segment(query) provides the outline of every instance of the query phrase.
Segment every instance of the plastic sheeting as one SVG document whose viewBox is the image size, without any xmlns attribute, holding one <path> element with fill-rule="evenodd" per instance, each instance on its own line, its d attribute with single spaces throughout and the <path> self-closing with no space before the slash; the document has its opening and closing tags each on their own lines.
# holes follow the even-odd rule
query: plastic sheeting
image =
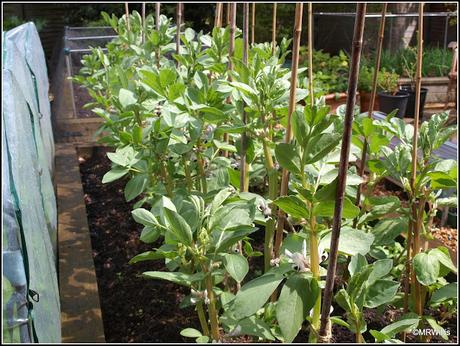
<svg viewBox="0 0 460 346">
<path fill-rule="evenodd" d="M 2 257 L 4 270 L 3 275 L 6 280 L 3 280 L 3 293 L 4 309 L 3 313 L 4 319 L 3 341 L 10 343 L 27 343 L 32 341 L 30 330 L 31 324 L 28 318 L 27 297 L 27 281 L 25 271 L 24 260 L 21 247 L 21 237 L 20 228 L 17 217 L 18 209 L 13 196 L 12 186 L 10 181 L 11 175 L 8 159 L 4 159 L 2 166 L 2 187 L 3 209 L 3 242 Z M 6 136 L 4 132 L 2 134 L 2 158 L 8 158 L 6 146 Z"/>
<path fill-rule="evenodd" d="M 3 111 L 2 115 L 3 141 L 2 149 L 3 203 L 3 276 L 4 280 L 3 291 L 4 302 L 3 309 L 6 327 L 3 342 L 18 342 L 37 341 L 43 343 L 59 343 L 61 339 L 60 307 L 54 247 L 56 243 L 56 207 L 54 190 L 51 178 L 54 160 L 54 146 L 52 133 L 46 67 L 42 48 L 35 27 L 32 23 L 27 23 L 4 34 L 2 79 L 3 85 Z"/>
<path fill-rule="evenodd" d="M 5 39 L 10 40 L 15 43 L 19 51 L 25 59 L 33 77 L 37 95 L 37 104 L 40 115 L 40 122 L 44 146 L 50 172 L 53 171 L 55 151 L 54 150 L 54 143 L 51 119 L 51 112 L 48 93 L 49 91 L 49 84 L 45 56 L 38 33 L 34 24 L 30 22 L 6 32 Z"/>
<path fill-rule="evenodd" d="M 52 165 L 50 165 L 49 151 L 54 149 L 54 143 L 51 149 L 47 143 L 49 138 L 45 117 L 41 112 L 40 108 L 49 110 L 49 103 L 48 98 L 44 99 L 40 99 L 40 93 L 38 89 L 47 87 L 48 83 L 36 83 L 37 79 L 35 74 L 29 69 L 29 65 L 23 53 L 18 47 L 22 47 L 22 42 L 17 40 L 24 38 L 19 35 L 21 26 L 13 30 L 13 36 L 8 31 L 5 36 L 4 47 L 4 69 L 9 70 L 20 85 L 31 114 L 31 118 L 33 126 L 33 136 L 38 157 L 39 165 L 40 186 L 42 201 L 44 207 L 46 219 L 53 247 L 53 251 L 56 256 L 57 249 L 56 245 L 57 235 L 57 214 L 55 193 L 51 178 L 52 170 Z M 25 25 L 26 32 L 30 31 L 30 24 Z M 43 106 L 46 100 L 48 107 Z M 54 153 L 52 161 L 54 162 Z"/>
</svg>

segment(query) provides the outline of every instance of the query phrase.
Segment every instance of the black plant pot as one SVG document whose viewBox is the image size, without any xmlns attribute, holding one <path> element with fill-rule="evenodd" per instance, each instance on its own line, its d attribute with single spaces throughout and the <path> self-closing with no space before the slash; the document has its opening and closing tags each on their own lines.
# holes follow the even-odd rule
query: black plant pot
<svg viewBox="0 0 460 346">
<path fill-rule="evenodd" d="M 448 213 L 448 217 L 447 222 L 451 227 L 456 228 L 457 228 L 458 224 L 457 226 L 458 219 L 457 214 L 457 208 L 450 208 Z"/>
<path fill-rule="evenodd" d="M 385 92 L 378 92 L 379 100 L 379 111 L 384 112 L 382 113 L 388 114 L 397 109 L 398 109 L 396 116 L 403 119 L 405 113 L 409 97 L 409 93 L 405 91 L 398 91 L 395 95 Z"/>
<path fill-rule="evenodd" d="M 411 86 L 407 85 L 409 86 L 402 86 L 401 89 L 409 93 L 409 99 L 408 99 L 406 111 L 405 116 L 409 118 L 414 118 L 415 112 L 415 90 L 413 90 Z M 422 119 L 428 90 L 427 88 L 421 88 L 420 99 L 420 104 L 419 119 Z"/>
</svg>

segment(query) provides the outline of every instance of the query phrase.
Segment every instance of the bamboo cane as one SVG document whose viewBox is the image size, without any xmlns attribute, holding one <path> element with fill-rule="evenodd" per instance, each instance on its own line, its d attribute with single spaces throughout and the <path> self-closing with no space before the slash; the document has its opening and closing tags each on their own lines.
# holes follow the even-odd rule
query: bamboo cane
<svg viewBox="0 0 460 346">
<path fill-rule="evenodd" d="M 125 10 L 126 20 L 127 30 L 129 33 L 130 29 L 130 25 L 129 10 L 129 3 L 127 2 L 125 2 Z"/>
<path fill-rule="evenodd" d="M 144 45 L 145 41 L 145 33 L 146 25 L 145 21 L 146 13 L 146 4 L 144 1 L 142 4 L 142 42 Z"/>
<path fill-rule="evenodd" d="M 414 126 L 413 140 L 412 157 L 412 167 L 411 184 L 412 190 L 414 193 L 416 188 L 417 162 L 417 150 L 418 144 L 419 122 L 420 101 L 421 83 L 421 76 L 423 53 L 423 23 L 424 3 L 419 3 L 419 10 L 418 41 L 418 46 L 417 65 L 415 87 L 416 87 L 415 94 L 415 103 Z M 413 207 L 413 217 L 415 217 L 413 225 L 413 241 L 412 258 L 416 256 L 420 251 L 420 234 L 421 218 L 423 214 L 417 212 L 416 203 Z M 420 285 L 415 277 L 415 272 L 413 272 L 412 277 L 415 294 L 415 307 L 416 313 L 421 317 L 423 313 L 423 308 L 421 304 L 421 298 Z"/>
<path fill-rule="evenodd" d="M 247 144 L 247 135 L 244 131 L 241 136 L 241 149 L 240 176 L 240 192 L 247 192 L 249 183 L 248 179 L 249 175 L 249 169 L 246 156 Z M 248 41 L 249 25 L 249 3 L 244 3 L 243 6 L 243 62 L 246 66 L 248 62 L 248 51 L 249 45 Z M 247 117 L 246 113 L 243 108 L 242 121 L 244 125 L 247 123 Z"/>
<path fill-rule="evenodd" d="M 159 31 L 160 29 L 160 3 L 158 2 L 156 3 L 155 4 L 155 21 L 156 31 Z M 156 65 L 159 70 L 160 67 L 160 61 L 161 49 L 158 47 L 155 52 L 156 60 Z"/>
<path fill-rule="evenodd" d="M 228 71 L 232 71 L 233 67 L 232 60 L 234 49 L 235 36 L 236 28 L 236 14 L 237 4 L 233 3 L 229 3 L 227 13 L 228 13 L 230 29 L 229 48 Z M 228 137 L 228 133 L 224 133 L 224 142 L 228 142 L 229 138 Z M 228 157 L 228 150 L 223 152 L 224 157 Z M 231 98 L 230 95 L 227 99 L 227 103 L 231 103 Z M 228 78 L 230 82 L 232 79 L 229 73 Z"/>
<path fill-rule="evenodd" d="M 346 107 L 340 160 L 334 213 L 329 256 L 329 262 L 323 298 L 323 302 L 320 327 L 318 341 L 323 342 L 329 342 L 331 335 L 329 318 L 336 272 L 338 253 L 338 247 L 340 234 L 342 213 L 347 174 L 351 140 L 352 124 L 353 120 L 360 60 L 362 47 L 366 8 L 366 3 L 358 3 L 356 11 L 350 71 L 348 85 L 348 93 Z"/>
<path fill-rule="evenodd" d="M 308 59 L 309 67 L 308 71 L 309 75 L 309 88 L 310 106 L 313 107 L 314 105 L 314 100 L 313 77 L 313 46 L 314 48 L 313 41 L 313 17 L 312 2 L 308 3 Z"/>
<path fill-rule="evenodd" d="M 287 126 L 285 136 L 285 143 L 290 143 L 292 137 L 291 122 L 291 115 L 295 109 L 295 105 L 297 82 L 297 75 L 299 59 L 299 50 L 302 26 L 302 21 L 303 3 L 296 3 L 295 18 L 295 26 L 293 36 L 294 36 L 291 75 L 290 94 L 288 110 L 288 115 Z M 278 214 L 278 222 L 275 237 L 275 241 L 274 252 L 275 258 L 278 258 L 283 236 L 284 222 L 286 215 L 280 208 Z M 280 196 L 287 195 L 288 189 L 289 172 L 285 169 L 283 169 L 282 174 Z"/>
<path fill-rule="evenodd" d="M 256 3 L 252 3 L 252 11 L 251 28 L 251 44 L 252 46 L 255 42 L 255 11 Z"/>
<path fill-rule="evenodd" d="M 217 27 L 221 27 L 222 25 L 222 19 L 223 3 L 219 3 L 221 2 L 217 3 L 216 2 L 215 19 L 214 26 Z"/>
<path fill-rule="evenodd" d="M 272 52 L 273 56 L 275 54 L 276 46 L 276 30 L 277 24 L 276 26 L 277 16 L 277 3 L 274 3 L 273 9 L 273 13 L 272 18 L 273 18 L 272 23 Z"/>
<path fill-rule="evenodd" d="M 180 52 L 180 30 L 182 22 L 182 3 L 179 2 L 177 5 L 176 10 L 176 54 L 179 54 Z M 177 66 L 181 65 L 180 64 L 177 60 Z"/>
<path fill-rule="evenodd" d="M 160 4 L 158 1 L 155 5 L 155 18 L 156 30 L 158 31 L 160 28 Z"/>
<path fill-rule="evenodd" d="M 372 86 L 371 97 L 370 103 L 368 111 L 368 117 L 371 118 L 374 109 L 377 87 L 377 81 L 378 73 L 380 68 L 381 56 L 383 45 L 385 22 L 385 17 L 388 3 L 384 3 L 382 8 L 378 39 L 375 65 L 374 69 Z M 367 148 L 368 144 L 366 139 L 364 139 L 362 153 L 358 175 L 362 177 L 363 176 L 366 164 Z M 358 189 L 356 199 L 356 205 L 359 206 L 362 192 L 363 184 L 361 184 Z M 357 219 L 355 219 L 354 223 L 354 227 L 356 227 Z"/>
<path fill-rule="evenodd" d="M 231 3 L 227 3 L 226 21 L 226 25 L 230 25 L 231 20 L 231 16 L 233 4 Z"/>
</svg>

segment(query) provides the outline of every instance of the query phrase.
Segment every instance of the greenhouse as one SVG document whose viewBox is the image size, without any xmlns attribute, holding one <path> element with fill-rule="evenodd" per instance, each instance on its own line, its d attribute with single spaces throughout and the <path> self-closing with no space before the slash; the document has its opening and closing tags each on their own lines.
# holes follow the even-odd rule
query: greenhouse
<svg viewBox="0 0 460 346">
<path fill-rule="evenodd" d="M 201 2 L 36 3 L 2 2 L 2 298 L 2 343 L 272 343 L 454 343 L 458 342 L 457 132 L 457 3 Z"/>
</svg>

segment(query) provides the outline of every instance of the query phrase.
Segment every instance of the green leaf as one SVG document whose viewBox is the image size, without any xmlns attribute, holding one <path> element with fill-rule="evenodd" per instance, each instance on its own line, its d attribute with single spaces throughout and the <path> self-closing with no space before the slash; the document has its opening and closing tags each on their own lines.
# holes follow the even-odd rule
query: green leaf
<svg viewBox="0 0 460 346">
<path fill-rule="evenodd" d="M 339 290 L 335 296 L 335 300 L 339 306 L 347 312 L 351 312 L 352 310 L 352 305 L 350 297 L 348 293 L 345 289 L 343 289 L 343 288 Z"/>
<path fill-rule="evenodd" d="M 277 198 L 273 203 L 281 209 L 286 213 L 295 218 L 302 219 L 302 218 L 307 219 L 309 218 L 309 213 L 303 200 L 296 196 L 283 196 Z"/>
<path fill-rule="evenodd" d="M 457 282 L 453 282 L 455 283 L 450 283 L 438 289 L 432 294 L 430 303 L 435 304 L 440 303 L 447 300 L 453 299 L 457 300 L 457 291 L 458 287 Z"/>
<path fill-rule="evenodd" d="M 193 328 L 186 328 L 182 330 L 181 329 L 180 335 L 184 336 L 185 337 L 193 338 L 197 338 L 202 336 L 202 333 L 199 331 Z"/>
<path fill-rule="evenodd" d="M 307 142 L 308 138 L 307 137 L 307 130 L 308 126 L 305 119 L 305 115 L 301 112 L 300 111 L 296 111 L 292 113 L 292 126 L 294 137 L 300 144 L 301 146 L 305 146 Z"/>
<path fill-rule="evenodd" d="M 434 189 L 441 189 L 456 188 L 457 184 L 457 180 L 453 178 L 448 174 L 443 172 L 431 172 L 427 174 L 431 179 L 431 187 Z"/>
<path fill-rule="evenodd" d="M 224 251 L 238 242 L 248 235 L 256 231 L 257 229 L 253 227 L 247 227 L 249 228 L 244 228 L 230 232 L 219 230 L 213 230 L 211 234 L 212 238 L 212 243 L 215 248 L 216 252 Z"/>
<path fill-rule="evenodd" d="M 330 319 L 331 323 L 339 325 L 344 327 L 348 329 L 350 329 L 350 324 L 340 318 L 341 317 L 335 316 L 331 316 Z"/>
<path fill-rule="evenodd" d="M 177 74 L 175 70 L 170 68 L 165 68 L 160 70 L 159 76 L 159 80 L 160 84 L 163 89 L 166 89 L 175 82 Z"/>
<path fill-rule="evenodd" d="M 394 239 L 402 233 L 407 231 L 408 225 L 408 219 L 405 217 L 400 217 L 396 218 L 391 218 L 382 220 L 377 223 L 372 229 L 372 233 L 375 237 L 374 246 L 384 245 L 390 245 L 394 244 Z"/>
<path fill-rule="evenodd" d="M 339 240 L 339 246 L 338 248 L 339 252 L 352 256 L 357 254 L 366 255 L 369 251 L 374 239 L 373 235 L 360 230 L 353 229 L 349 227 L 342 227 Z M 320 240 L 319 246 L 324 249 L 329 249 L 331 236 L 330 232 Z"/>
<path fill-rule="evenodd" d="M 382 197 L 369 197 L 365 199 L 364 203 L 365 209 L 369 211 L 359 219 L 359 224 L 371 221 L 372 220 L 379 219 L 388 214 L 400 208 L 400 201 L 398 197 L 394 196 L 388 196 Z"/>
<path fill-rule="evenodd" d="M 129 172 L 129 169 L 121 167 L 116 167 L 114 168 L 113 168 L 104 175 L 102 181 L 103 184 L 109 183 L 116 180 L 121 178 Z"/>
<path fill-rule="evenodd" d="M 225 188 L 219 191 L 215 196 L 211 204 L 210 209 L 210 215 L 213 215 L 222 204 L 235 192 L 234 188 L 230 187 L 229 188 Z"/>
<path fill-rule="evenodd" d="M 309 148 L 305 151 L 306 155 L 306 159 L 304 162 L 307 164 L 311 164 L 323 158 L 328 154 L 334 149 L 336 148 L 340 141 L 342 137 L 340 133 L 323 133 L 316 136 L 311 139 L 309 143 Z"/>
<path fill-rule="evenodd" d="M 247 260 L 244 256 L 237 254 L 225 254 L 225 259 L 224 264 L 226 269 L 230 276 L 238 282 L 242 282 L 249 270 L 249 265 Z"/>
<path fill-rule="evenodd" d="M 283 276 L 277 274 L 267 273 L 245 284 L 237 294 L 232 304 L 231 310 L 236 318 L 239 319 L 253 315 L 262 307 L 283 279 Z"/>
<path fill-rule="evenodd" d="M 160 229 L 147 226 L 142 230 L 140 237 L 140 240 L 145 243 L 152 243 L 156 241 L 160 235 L 161 234 Z"/>
<path fill-rule="evenodd" d="M 435 332 L 436 334 L 440 336 L 445 340 L 449 340 L 448 335 L 445 329 L 441 326 L 438 323 L 432 316 L 424 316 L 424 318 L 429 324 Z"/>
<path fill-rule="evenodd" d="M 441 264 L 449 269 L 455 273 L 457 272 L 457 269 L 450 256 L 449 251 L 446 247 L 441 246 L 441 247 L 436 248 L 429 251 L 429 255 L 432 256 L 436 257 Z"/>
<path fill-rule="evenodd" d="M 434 255 L 427 254 L 422 252 L 417 254 L 413 259 L 413 264 L 415 272 L 417 279 L 422 285 L 427 286 L 435 283 L 437 279 L 439 274 L 440 266 L 438 258 Z"/>
<path fill-rule="evenodd" d="M 242 335 L 251 335 L 259 337 L 265 340 L 275 341 L 275 338 L 272 333 L 268 324 L 261 319 L 252 316 L 240 320 L 236 320 L 228 316 L 225 315 L 219 318 L 219 319 L 222 324 L 226 326 L 230 329 L 229 334 L 235 333 L 235 336 Z"/>
<path fill-rule="evenodd" d="M 164 256 L 161 252 L 153 251 L 147 251 L 133 257 L 129 262 L 129 264 L 132 264 L 137 263 L 143 261 L 156 260 L 165 258 L 164 257 Z"/>
<path fill-rule="evenodd" d="M 380 343 L 391 339 L 389 336 L 383 333 L 376 330 L 371 329 L 369 332 L 374 338 L 376 343 Z"/>
<path fill-rule="evenodd" d="M 399 333 L 411 330 L 417 327 L 419 323 L 420 319 L 415 313 L 410 313 L 403 316 L 397 321 L 383 328 L 380 332 L 392 338 Z"/>
<path fill-rule="evenodd" d="M 121 166 L 128 166 L 129 164 L 130 159 L 129 158 L 124 152 L 116 151 L 118 152 L 111 152 L 107 153 L 107 157 L 114 163 Z"/>
<path fill-rule="evenodd" d="M 389 280 L 377 280 L 371 284 L 369 283 L 370 286 L 368 288 L 365 299 L 365 306 L 370 308 L 374 308 L 389 302 L 393 299 L 396 294 L 399 287 L 399 283 Z"/>
<path fill-rule="evenodd" d="M 373 285 L 377 280 L 382 278 L 389 274 L 393 267 L 393 260 L 391 259 L 383 259 L 379 260 L 375 261 L 377 262 L 372 263 L 372 271 L 368 279 L 368 285 Z"/>
<path fill-rule="evenodd" d="M 329 217 L 334 217 L 334 212 L 336 201 L 334 200 L 326 200 L 320 202 L 315 205 L 313 211 L 314 215 L 318 216 Z M 352 201 L 345 196 L 343 203 L 342 218 L 348 219 L 352 219 L 359 215 L 360 209 L 355 205 L 351 202 Z"/>
<path fill-rule="evenodd" d="M 275 148 L 275 155 L 277 160 L 282 167 L 294 174 L 300 174 L 300 173 L 303 168 L 304 167 L 300 167 L 300 157 L 294 145 L 286 143 L 279 143 Z"/>
<path fill-rule="evenodd" d="M 234 81 L 229 84 L 231 85 L 240 91 L 248 95 L 255 96 L 259 95 L 258 94 L 257 91 L 248 85 L 244 83 Z"/>
<path fill-rule="evenodd" d="M 365 256 L 358 253 L 358 254 L 351 257 L 350 262 L 348 266 L 348 270 L 351 276 L 355 275 L 355 273 L 358 273 L 361 269 L 367 265 L 368 265 L 368 263 Z"/>
<path fill-rule="evenodd" d="M 216 140 L 213 140 L 213 142 L 217 148 L 217 149 L 222 150 L 223 150 L 235 153 L 237 150 L 235 146 L 227 143 Z"/>
<path fill-rule="evenodd" d="M 319 287 L 317 281 L 312 278 L 309 279 L 301 275 L 292 275 L 286 282 L 281 291 L 276 308 L 276 314 L 277 320 L 284 338 L 284 342 L 290 343 L 294 340 L 300 329 L 304 320 L 308 316 L 309 312 L 314 305 L 319 292 Z"/>
<path fill-rule="evenodd" d="M 225 205 L 218 208 L 215 214 L 211 215 L 209 222 L 209 226 L 211 230 L 217 229 L 227 231 L 232 231 L 236 230 L 241 227 L 253 226 L 252 225 L 255 215 L 255 206 L 247 204 L 239 204 Z"/>
<path fill-rule="evenodd" d="M 197 344 L 198 343 L 209 343 L 210 338 L 207 336 L 201 336 L 199 337 L 195 340 Z"/>
<path fill-rule="evenodd" d="M 130 106 L 137 103 L 137 99 L 133 92 L 129 90 L 121 88 L 119 92 L 119 101 L 123 108 L 125 109 Z"/>
<path fill-rule="evenodd" d="M 126 185 L 124 191 L 125 200 L 129 202 L 141 194 L 144 190 L 147 184 L 148 180 L 147 176 L 144 174 L 138 174 L 131 178 Z"/>
<path fill-rule="evenodd" d="M 193 238 L 192 232 L 190 227 L 183 217 L 176 212 L 169 209 L 165 208 L 164 213 L 166 219 L 169 225 L 169 229 L 179 240 L 181 242 L 186 245 L 191 245 Z"/>
<path fill-rule="evenodd" d="M 203 272 L 200 272 L 192 275 L 179 272 L 173 272 L 151 271 L 142 273 L 144 277 L 152 279 L 158 279 L 170 281 L 177 284 L 185 286 L 190 287 L 191 283 L 197 281 L 204 279 L 205 275 Z"/>
<path fill-rule="evenodd" d="M 135 221 L 145 226 L 152 227 L 156 227 L 160 224 L 159 223 L 155 216 L 149 211 L 143 208 L 137 208 L 131 212 Z"/>
</svg>

